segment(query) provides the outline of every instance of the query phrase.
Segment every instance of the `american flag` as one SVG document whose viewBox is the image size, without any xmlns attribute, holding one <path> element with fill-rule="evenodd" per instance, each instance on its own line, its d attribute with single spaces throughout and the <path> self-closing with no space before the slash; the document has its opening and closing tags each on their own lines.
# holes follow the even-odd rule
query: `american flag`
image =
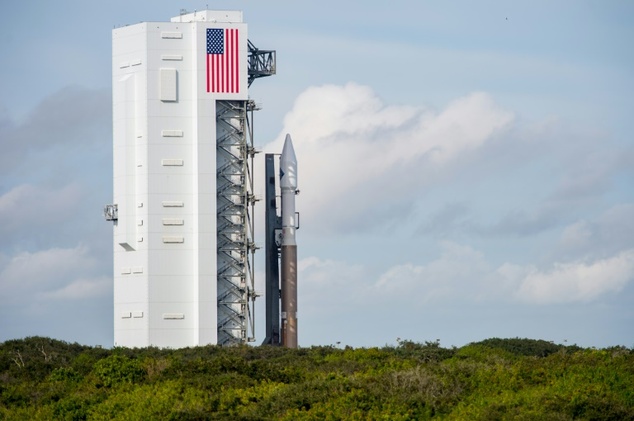
<svg viewBox="0 0 634 421">
<path fill-rule="evenodd" d="M 226 29 L 208 28 L 206 32 L 207 36 L 207 64 L 206 68 L 207 84 L 207 92 L 218 93 L 238 93 L 240 89 L 239 48 L 239 34 L 238 29 Z"/>
</svg>

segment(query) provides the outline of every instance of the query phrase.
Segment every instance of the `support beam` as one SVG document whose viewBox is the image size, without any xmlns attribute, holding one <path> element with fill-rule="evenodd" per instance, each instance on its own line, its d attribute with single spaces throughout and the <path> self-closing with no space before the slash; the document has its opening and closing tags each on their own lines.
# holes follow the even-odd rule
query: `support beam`
<svg viewBox="0 0 634 421">
<path fill-rule="evenodd" d="M 266 337 L 263 342 L 263 345 L 272 345 L 279 346 L 281 343 L 280 328 L 280 285 L 279 258 L 280 248 L 276 236 L 282 227 L 281 218 L 277 215 L 276 192 L 276 175 L 274 161 L 275 154 L 265 154 L 265 161 L 265 234 L 266 238 L 265 243 L 266 262 L 265 269 L 265 291 L 266 313 Z"/>
</svg>

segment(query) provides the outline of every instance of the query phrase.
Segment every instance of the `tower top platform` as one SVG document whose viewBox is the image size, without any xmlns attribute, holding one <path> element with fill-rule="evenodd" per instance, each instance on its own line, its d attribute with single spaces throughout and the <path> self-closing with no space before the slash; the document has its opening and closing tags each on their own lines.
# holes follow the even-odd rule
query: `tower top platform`
<svg viewBox="0 0 634 421">
<path fill-rule="evenodd" d="M 229 11 L 207 10 L 203 10 L 184 14 L 171 18 L 171 22 L 180 22 L 184 23 L 197 22 L 232 23 L 243 23 L 243 11 Z"/>
</svg>

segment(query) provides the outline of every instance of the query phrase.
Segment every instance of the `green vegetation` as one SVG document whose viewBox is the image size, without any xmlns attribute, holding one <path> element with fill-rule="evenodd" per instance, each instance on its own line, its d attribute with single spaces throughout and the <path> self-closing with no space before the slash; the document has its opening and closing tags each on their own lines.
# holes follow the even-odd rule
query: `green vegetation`
<svg viewBox="0 0 634 421">
<path fill-rule="evenodd" d="M 0 343 L 0 420 L 418 420 L 432 419 L 457 420 L 634 420 L 634 350 L 626 348 L 588 349 L 529 339 L 490 339 L 458 348 L 443 348 L 436 342 L 417 343 L 401 340 L 397 347 L 341 349 L 330 346 L 292 350 L 270 347 L 201 347 L 178 350 L 142 349 L 101 349 L 39 337 Z"/>
</svg>

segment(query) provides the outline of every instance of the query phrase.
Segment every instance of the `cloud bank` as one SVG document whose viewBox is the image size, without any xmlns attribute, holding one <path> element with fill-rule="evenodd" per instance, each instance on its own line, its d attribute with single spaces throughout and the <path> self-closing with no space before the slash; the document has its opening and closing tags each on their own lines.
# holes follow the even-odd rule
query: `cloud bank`
<svg viewBox="0 0 634 421">
<path fill-rule="evenodd" d="M 5 322 L 0 329 L 0 338 L 20 337 L 33 334 L 54 336 L 60 339 L 109 344 L 102 339 L 110 336 L 111 327 L 111 229 L 101 215 L 102 205 L 111 201 L 111 102 L 108 90 L 94 90 L 68 86 L 46 98 L 21 120 L 13 120 L 6 111 L 0 117 L 5 153 L 0 156 L 0 234 L 5 241 L 0 246 L 0 316 Z"/>
<path fill-rule="evenodd" d="M 604 133 L 578 133 L 553 120 L 532 123 L 518 122 L 514 113 L 499 107 L 488 93 L 478 92 L 463 96 L 436 110 L 422 106 L 386 105 L 371 88 L 351 83 L 342 86 L 328 85 L 309 88 L 300 95 L 286 117 L 284 129 L 277 140 L 265 149 L 279 152 L 284 134 L 291 132 L 299 162 L 299 185 L 298 208 L 303 214 L 299 239 L 326 245 L 332 237 L 332 252 L 310 252 L 299 262 L 302 313 L 329 326 L 342 324 L 341 331 L 359 331 L 363 326 L 344 314 L 367 314 L 373 325 L 396 329 L 403 320 L 425 320 L 452 309 L 458 313 L 515 311 L 504 319 L 509 323 L 527 324 L 522 318 L 530 316 L 536 323 L 545 317 L 532 315 L 539 308 L 549 307 L 554 312 L 594 303 L 608 303 L 630 287 L 634 281 L 632 203 L 602 204 L 615 179 L 628 172 L 618 159 L 618 150 L 601 152 Z M 310 328 L 328 335 L 328 328 L 313 323 Z M 487 331 L 487 325 L 478 325 L 478 331 Z"/>
<path fill-rule="evenodd" d="M 301 161 L 299 170 L 300 198 L 305 214 L 323 229 L 349 229 L 359 225 L 359 216 L 365 214 L 381 201 L 378 195 L 390 193 L 389 202 L 407 201 L 412 191 L 433 182 L 435 174 L 464 154 L 477 149 L 511 124 L 513 114 L 496 106 L 489 94 L 477 92 L 455 100 L 440 111 L 419 107 L 385 104 L 370 87 L 350 83 L 343 86 L 329 85 L 309 88 L 300 95 L 284 120 L 285 130 L 293 135 L 297 155 L 308 158 Z M 280 150 L 281 138 L 265 148 L 271 151 Z M 380 211 L 378 217 L 385 218 L 385 214 Z"/>
</svg>

